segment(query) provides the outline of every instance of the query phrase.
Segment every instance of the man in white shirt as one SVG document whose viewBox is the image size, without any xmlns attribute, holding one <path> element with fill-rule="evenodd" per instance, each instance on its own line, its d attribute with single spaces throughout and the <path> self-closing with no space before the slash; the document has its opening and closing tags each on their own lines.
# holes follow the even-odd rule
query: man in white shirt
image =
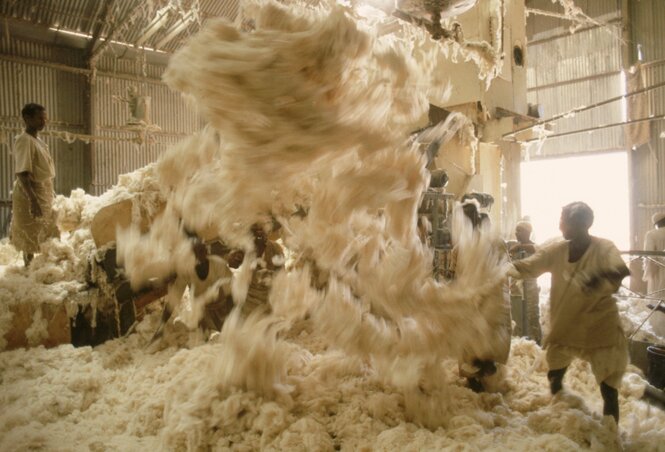
<svg viewBox="0 0 665 452">
<path fill-rule="evenodd" d="M 643 270 L 643 280 L 647 282 L 647 288 L 648 296 L 663 299 L 665 299 L 665 258 L 653 256 L 644 259 Z M 652 221 L 656 229 L 648 231 L 645 237 L 644 251 L 665 251 L 665 212 L 653 214 Z M 649 321 L 655 333 L 662 337 L 665 337 L 665 314 L 657 312 L 650 317 Z"/>
<path fill-rule="evenodd" d="M 576 202 L 563 207 L 559 226 L 565 240 L 539 249 L 534 255 L 525 259 L 514 261 L 510 275 L 525 278 L 535 278 L 546 272 L 550 272 L 552 276 L 550 300 L 550 330 L 543 342 L 547 352 L 546 356 L 549 368 L 548 378 L 552 395 L 562 390 L 563 377 L 568 366 L 575 357 L 588 361 L 599 385 L 604 402 L 603 414 L 613 416 L 618 423 L 619 416 L 618 391 L 628 361 L 627 344 L 621 325 L 616 301 L 613 295 L 629 272 L 617 249 L 611 241 L 589 235 L 588 230 L 593 223 L 593 212 L 586 203 Z"/>
<path fill-rule="evenodd" d="M 31 103 L 24 106 L 22 110 L 22 116 L 26 127 L 24 132 L 16 138 L 14 149 L 14 158 L 16 179 L 13 186 L 12 199 L 12 223 L 10 237 L 12 244 L 23 253 L 24 262 L 27 267 L 35 253 L 39 251 L 39 245 L 47 239 L 60 236 L 55 221 L 55 214 L 52 207 L 54 197 L 53 182 L 55 175 L 55 167 L 46 143 L 38 137 L 38 133 L 45 127 L 47 119 L 45 108 L 38 104 Z"/>
</svg>

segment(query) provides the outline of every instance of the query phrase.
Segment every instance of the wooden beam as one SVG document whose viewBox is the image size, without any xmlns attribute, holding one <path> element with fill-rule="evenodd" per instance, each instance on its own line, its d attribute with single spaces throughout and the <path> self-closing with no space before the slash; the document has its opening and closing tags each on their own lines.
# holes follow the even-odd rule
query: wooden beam
<svg viewBox="0 0 665 452">
<path fill-rule="evenodd" d="M 74 73 L 82 75 L 90 75 L 92 71 L 90 69 L 74 67 L 62 64 L 57 63 L 45 62 L 44 61 L 27 58 L 4 54 L 0 54 L 0 60 L 8 61 L 18 63 L 35 65 L 52 68 L 58 70 L 66 72 Z"/>
<path fill-rule="evenodd" d="M 79 68 L 57 63 L 52 63 L 34 59 L 21 57 L 17 57 L 12 55 L 0 54 L 0 60 L 52 68 L 61 71 L 74 73 L 87 76 L 92 76 L 93 70 L 85 68 Z M 160 79 L 149 77 L 138 76 L 127 74 L 103 72 L 95 70 L 96 75 L 144 83 L 148 83 L 160 85 L 165 85 L 165 83 Z"/>
<path fill-rule="evenodd" d="M 93 31 L 92 38 L 86 47 L 85 53 L 88 60 L 89 60 L 93 53 L 93 51 L 99 40 L 102 31 L 105 25 L 109 24 L 109 20 L 116 2 L 116 0 L 110 0 L 112 1 L 100 2 L 95 18 L 99 21 L 98 22 Z M 99 11 L 99 7 L 103 7 L 103 11 L 101 14 L 102 19 L 98 19 L 100 16 Z"/>
<path fill-rule="evenodd" d="M 124 28 L 130 24 L 140 15 L 145 11 L 145 3 L 141 0 L 139 0 L 137 6 L 133 9 L 120 21 L 119 25 L 112 27 L 107 37 L 102 41 L 100 45 L 93 49 L 92 53 L 89 59 L 89 65 L 95 65 L 96 61 L 111 42 L 115 40 L 118 35 Z"/>
</svg>

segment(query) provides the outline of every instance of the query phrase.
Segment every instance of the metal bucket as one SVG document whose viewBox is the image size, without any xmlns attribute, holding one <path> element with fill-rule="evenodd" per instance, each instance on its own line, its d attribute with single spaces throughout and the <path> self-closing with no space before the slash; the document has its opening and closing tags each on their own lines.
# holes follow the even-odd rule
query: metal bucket
<svg viewBox="0 0 665 452">
<path fill-rule="evenodd" d="M 641 341 L 632 339 L 634 340 L 629 340 L 629 347 L 630 363 L 639 368 L 643 373 L 646 377 L 648 370 L 648 358 L 647 347 L 655 345 L 650 342 Z"/>
<path fill-rule="evenodd" d="M 665 347 L 652 345 L 647 348 L 648 360 L 648 366 L 647 379 L 650 384 L 655 387 L 661 389 L 665 388 Z"/>
</svg>

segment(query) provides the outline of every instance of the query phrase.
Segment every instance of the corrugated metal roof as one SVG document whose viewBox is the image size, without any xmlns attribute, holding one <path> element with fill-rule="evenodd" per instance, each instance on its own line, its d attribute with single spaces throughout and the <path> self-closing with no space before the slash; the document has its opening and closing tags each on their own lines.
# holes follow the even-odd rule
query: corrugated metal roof
<svg viewBox="0 0 665 452">
<path fill-rule="evenodd" d="M 175 51 L 189 36 L 197 31 L 209 18 L 224 17 L 234 21 L 239 9 L 239 0 L 184 0 L 177 2 L 169 0 L 154 0 L 149 2 L 142 0 L 11 0 L 0 2 L 0 18 L 8 18 L 28 22 L 48 28 L 56 28 L 92 36 L 98 35 L 105 39 L 112 35 L 114 40 L 133 45 L 140 41 L 142 46 L 170 52 Z M 151 24 L 155 25 L 148 37 L 146 32 Z"/>
<path fill-rule="evenodd" d="M 193 132 L 202 128 L 203 121 L 194 108 L 190 108 L 184 103 L 180 93 L 171 90 L 162 83 L 134 81 L 117 77 L 112 74 L 99 74 L 96 80 L 96 96 L 107 101 L 95 103 L 98 128 L 96 135 L 108 138 L 109 141 L 99 140 L 95 144 L 92 156 L 93 179 L 91 186 L 91 194 L 101 194 L 117 182 L 118 175 L 132 171 L 157 160 L 166 149 Z M 151 117 L 152 123 L 160 127 L 162 131 L 151 134 L 150 142 L 139 144 L 131 141 L 136 138 L 136 133 L 125 128 L 130 114 L 127 104 L 116 99 L 126 95 L 128 86 L 136 86 L 141 95 L 150 96 L 152 104 Z M 134 63 L 128 61 L 124 70 L 131 71 Z"/>
</svg>

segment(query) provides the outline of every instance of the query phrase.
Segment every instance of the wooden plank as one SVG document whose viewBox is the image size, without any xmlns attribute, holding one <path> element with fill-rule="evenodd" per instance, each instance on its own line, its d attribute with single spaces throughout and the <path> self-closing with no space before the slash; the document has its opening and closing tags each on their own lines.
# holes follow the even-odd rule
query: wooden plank
<svg viewBox="0 0 665 452">
<path fill-rule="evenodd" d="M 95 242 L 96 247 L 99 248 L 112 241 L 115 241 L 116 226 L 127 227 L 131 224 L 132 216 L 132 199 L 127 199 L 100 209 L 91 222 L 91 233 Z"/>
<path fill-rule="evenodd" d="M 6 350 L 11 350 L 19 348 L 41 345 L 48 348 L 57 346 L 62 344 L 71 343 L 71 335 L 70 320 L 63 305 L 48 304 L 44 303 L 36 305 L 24 303 L 10 306 L 10 310 L 13 314 L 11 327 L 4 337 L 7 342 Z M 33 318 L 36 309 L 40 309 L 42 317 L 47 320 L 47 337 L 43 339 L 39 344 L 29 344 L 25 332 L 33 324 Z"/>
<path fill-rule="evenodd" d="M 116 240 L 116 228 L 119 226 L 126 229 L 132 222 L 132 209 L 133 199 L 127 199 L 122 201 L 106 206 L 99 210 L 91 222 L 91 233 L 97 247 L 102 247 L 108 243 Z M 141 211 L 141 219 L 140 228 L 142 233 L 147 232 L 155 217 L 159 215 L 165 208 L 165 204 L 159 207 L 154 216 L 148 216 L 145 212 Z"/>
</svg>

